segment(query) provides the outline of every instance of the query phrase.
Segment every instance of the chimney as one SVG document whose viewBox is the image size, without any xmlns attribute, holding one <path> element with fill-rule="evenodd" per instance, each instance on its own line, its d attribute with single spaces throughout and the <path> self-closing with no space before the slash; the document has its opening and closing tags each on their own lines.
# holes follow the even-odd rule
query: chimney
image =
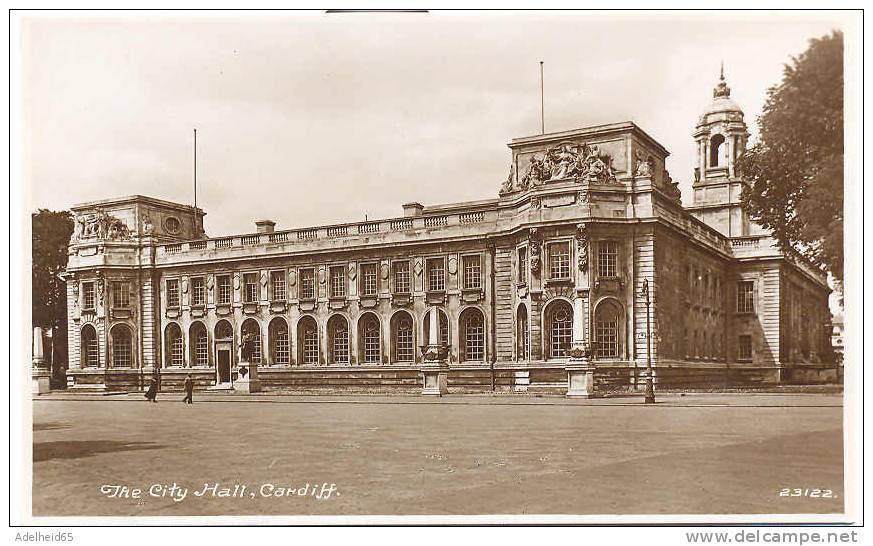
<svg viewBox="0 0 873 546">
<path fill-rule="evenodd" d="M 257 233 L 261 234 L 266 233 L 274 233 L 275 222 L 271 220 L 258 220 L 255 222 L 257 229 Z"/>
<path fill-rule="evenodd" d="M 414 217 L 421 216 L 424 206 L 417 202 L 411 202 L 403 205 L 404 215 L 406 217 Z"/>
</svg>

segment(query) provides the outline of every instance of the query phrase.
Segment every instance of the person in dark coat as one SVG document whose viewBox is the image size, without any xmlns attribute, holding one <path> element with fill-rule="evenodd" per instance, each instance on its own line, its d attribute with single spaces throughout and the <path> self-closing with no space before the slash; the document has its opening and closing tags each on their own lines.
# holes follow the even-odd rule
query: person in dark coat
<svg viewBox="0 0 873 546">
<path fill-rule="evenodd" d="M 193 380 L 190 374 L 188 374 L 185 379 L 184 384 L 186 395 L 183 401 L 189 404 L 193 404 Z"/>
<path fill-rule="evenodd" d="M 157 402 L 156 398 L 157 394 L 157 383 L 155 379 L 151 377 L 148 388 L 145 394 L 147 401 L 156 403 Z"/>
</svg>

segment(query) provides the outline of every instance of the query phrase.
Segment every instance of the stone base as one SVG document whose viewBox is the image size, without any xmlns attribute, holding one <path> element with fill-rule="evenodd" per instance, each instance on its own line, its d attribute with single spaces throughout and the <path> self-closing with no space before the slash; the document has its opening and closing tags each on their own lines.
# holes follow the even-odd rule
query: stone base
<svg viewBox="0 0 873 546">
<path fill-rule="evenodd" d="M 44 394 L 50 392 L 50 378 L 51 380 L 50 372 L 46 371 L 32 371 L 32 394 Z"/>
<path fill-rule="evenodd" d="M 229 382 L 224 383 L 220 383 L 207 387 L 207 391 L 230 391 L 234 390 L 233 385 Z"/>
<path fill-rule="evenodd" d="M 423 383 L 421 395 L 432 395 L 441 396 L 447 393 L 447 386 L 448 368 L 445 366 L 422 366 Z"/>
<path fill-rule="evenodd" d="M 260 380 L 256 378 L 245 377 L 247 378 L 235 380 L 232 390 L 242 393 L 253 393 L 262 391 L 262 386 Z"/>
<path fill-rule="evenodd" d="M 262 386 L 259 377 L 257 364 L 249 362 L 240 362 L 238 366 L 239 370 L 239 378 L 234 382 L 233 389 L 243 393 L 262 392 Z"/>
<path fill-rule="evenodd" d="M 568 379 L 566 396 L 569 398 L 593 398 L 596 396 L 595 392 L 594 377 L 595 367 L 588 365 L 569 365 L 567 368 Z"/>
</svg>

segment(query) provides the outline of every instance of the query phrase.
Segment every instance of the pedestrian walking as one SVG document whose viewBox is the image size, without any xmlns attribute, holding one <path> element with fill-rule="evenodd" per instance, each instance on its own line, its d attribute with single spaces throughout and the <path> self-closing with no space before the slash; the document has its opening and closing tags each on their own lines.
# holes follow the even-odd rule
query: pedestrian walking
<svg viewBox="0 0 873 546">
<path fill-rule="evenodd" d="M 186 395 L 182 402 L 189 404 L 193 404 L 193 380 L 190 374 L 188 374 L 185 379 L 184 384 Z"/>
<path fill-rule="evenodd" d="M 157 395 L 157 382 L 154 378 L 150 378 L 149 385 L 147 390 L 145 393 L 145 397 L 147 401 L 157 403 L 156 397 Z"/>
</svg>

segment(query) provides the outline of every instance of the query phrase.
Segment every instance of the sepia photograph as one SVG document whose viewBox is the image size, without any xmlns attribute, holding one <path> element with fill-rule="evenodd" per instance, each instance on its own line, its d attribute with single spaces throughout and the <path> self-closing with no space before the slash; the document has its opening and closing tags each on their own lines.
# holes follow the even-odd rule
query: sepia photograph
<svg viewBox="0 0 873 546">
<path fill-rule="evenodd" d="M 659 524 L 861 524 L 862 376 L 861 181 L 862 11 L 314 11 L 13 11 L 10 15 L 12 245 L 21 246 L 20 287 L 10 289 L 13 352 L 10 421 L 26 441 L 9 440 L 19 487 L 10 488 L 11 523 L 31 525 L 150 525 Z M 821 529 L 822 542 L 843 543 L 844 526 Z"/>
</svg>

